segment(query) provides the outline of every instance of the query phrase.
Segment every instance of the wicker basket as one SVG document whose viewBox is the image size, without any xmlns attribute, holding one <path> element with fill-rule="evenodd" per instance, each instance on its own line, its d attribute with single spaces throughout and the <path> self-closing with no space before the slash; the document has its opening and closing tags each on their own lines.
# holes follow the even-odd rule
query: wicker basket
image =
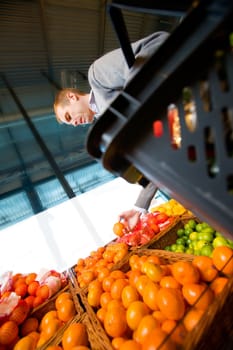
<svg viewBox="0 0 233 350">
<path fill-rule="evenodd" d="M 225 349 L 229 350 L 233 348 L 233 318 L 232 314 L 233 300 L 233 278 L 232 276 L 224 290 L 214 301 L 206 312 L 204 317 L 200 321 L 193 331 L 189 332 L 181 349 L 184 350 L 192 350 Z M 158 256 L 163 264 L 168 264 L 180 261 L 192 261 L 195 256 L 181 253 L 173 253 L 168 251 L 155 249 L 138 249 L 137 251 L 131 252 L 127 259 L 118 264 L 117 268 L 125 272 L 129 271 L 129 256 L 136 254 L 141 256 L 144 255 L 154 255 Z M 111 345 L 110 340 L 96 316 L 95 311 L 88 303 L 85 292 L 84 294 L 82 290 L 80 294 L 81 299 L 92 322 L 102 335 L 101 343 L 104 344 L 98 349 L 111 350 L 113 349 Z"/>
<path fill-rule="evenodd" d="M 182 348 L 184 350 L 220 350 L 224 349 L 228 350 L 233 349 L 233 317 L 232 313 L 233 301 L 233 276 L 232 276 L 223 292 L 216 298 L 193 331 L 188 333 Z M 139 250 L 133 254 L 144 255 L 155 255 L 159 257 L 163 263 L 173 263 L 177 261 L 192 261 L 195 256 L 181 253 L 174 253 L 162 250 L 143 249 Z M 129 268 L 129 263 L 125 261 L 121 268 L 125 273 Z"/>
<path fill-rule="evenodd" d="M 176 241 L 178 237 L 177 234 L 178 229 L 183 228 L 186 223 L 191 219 L 193 219 L 197 222 L 201 222 L 200 221 L 197 217 L 193 216 L 185 215 L 186 216 L 179 217 L 174 223 L 174 224 L 162 233 L 153 239 L 144 246 L 142 248 L 160 249 L 164 249 L 166 246 L 170 245 L 175 244 Z"/>
<path fill-rule="evenodd" d="M 219 297 L 215 301 L 211 306 L 207 312 L 204 317 L 202 317 L 196 328 L 188 335 L 185 341 L 183 349 L 187 350 L 205 350 L 209 349 L 222 350 L 233 350 L 233 317 L 232 313 L 233 307 L 233 278 L 231 278 L 223 291 Z"/>
<path fill-rule="evenodd" d="M 44 315 L 48 312 L 54 310 L 56 310 L 55 303 L 58 296 L 62 293 L 68 291 L 72 294 L 72 297 L 75 305 L 76 313 L 76 314 L 72 320 L 68 321 L 65 325 L 61 327 L 61 329 L 44 344 L 36 349 L 39 350 L 45 350 L 57 337 L 60 333 L 63 333 L 70 323 L 75 321 L 76 319 L 81 317 L 84 313 L 85 311 L 84 307 L 82 303 L 78 297 L 73 291 L 73 289 L 71 285 L 71 281 L 69 281 L 67 285 L 61 290 L 53 296 L 47 301 L 38 307 L 34 309 L 32 313 L 31 312 L 30 317 L 34 317 L 41 321 Z"/>
<path fill-rule="evenodd" d="M 61 329 L 58 332 L 55 337 L 50 340 L 45 346 L 40 348 L 39 350 L 46 350 L 47 347 L 51 345 L 61 345 L 64 332 L 69 326 L 70 325 L 74 323 L 81 323 L 85 325 L 87 330 L 89 345 L 90 349 L 95 350 L 107 350 L 112 349 L 111 344 L 107 336 L 103 330 L 96 321 L 94 316 L 92 319 L 92 315 L 86 312 L 79 316 L 77 315 Z"/>
</svg>

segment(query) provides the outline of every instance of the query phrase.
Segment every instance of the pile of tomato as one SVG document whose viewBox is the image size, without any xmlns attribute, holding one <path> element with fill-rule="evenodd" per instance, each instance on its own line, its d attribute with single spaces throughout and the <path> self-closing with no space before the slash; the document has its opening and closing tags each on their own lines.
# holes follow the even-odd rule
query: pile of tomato
<svg viewBox="0 0 233 350">
<path fill-rule="evenodd" d="M 113 232 L 118 236 L 117 242 L 121 242 L 125 243 L 130 246 L 140 246 L 147 243 L 157 235 L 163 230 L 170 226 L 174 222 L 175 218 L 174 216 L 168 216 L 166 213 L 162 213 L 158 211 L 154 211 L 156 212 L 143 214 L 140 218 L 136 226 L 131 230 L 126 227 L 122 222 L 118 222 L 114 224 L 113 228 Z"/>
</svg>

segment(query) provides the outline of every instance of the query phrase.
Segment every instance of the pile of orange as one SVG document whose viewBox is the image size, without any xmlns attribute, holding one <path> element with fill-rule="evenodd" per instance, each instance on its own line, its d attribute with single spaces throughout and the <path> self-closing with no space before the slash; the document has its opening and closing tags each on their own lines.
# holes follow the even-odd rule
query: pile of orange
<svg viewBox="0 0 233 350">
<path fill-rule="evenodd" d="M 7 297 L 13 292 L 17 294 L 21 300 L 25 300 L 31 310 L 39 306 L 45 302 L 51 296 L 51 292 L 47 284 L 41 284 L 37 279 L 38 275 L 34 272 L 32 272 L 27 274 L 17 273 L 11 277 L 11 281 L 10 290 L 8 290 L 2 294 L 0 293 L 1 298 Z M 67 285 L 67 281 L 65 277 L 60 279 L 61 285 L 61 289 Z M 52 271 L 53 276 L 60 276 L 60 273 L 56 272 L 57 271 Z"/>
<path fill-rule="evenodd" d="M 45 313 L 41 320 L 38 319 L 32 315 L 28 314 L 29 307 L 26 302 L 22 300 L 21 302 L 12 314 L 7 322 L 4 323 L 0 328 L 0 349 L 2 350 L 1 345 L 5 345 L 9 346 L 5 350 L 33 350 L 45 344 L 51 337 L 55 336 L 57 332 L 65 323 L 69 321 L 75 316 L 76 312 L 75 306 L 70 291 L 64 291 L 59 294 L 55 301 L 54 309 Z"/>
<path fill-rule="evenodd" d="M 62 337 L 61 344 L 59 345 L 51 345 L 46 348 L 48 350 L 90 350 L 89 345 L 88 335 L 86 326 L 82 323 L 80 322 L 76 322 L 78 323 L 74 323 L 70 324 L 64 332 Z"/>
<path fill-rule="evenodd" d="M 96 279 L 102 279 L 109 274 L 109 272 L 113 267 L 117 263 L 123 259 L 128 253 L 128 245 L 124 243 L 118 243 L 114 242 L 109 244 L 104 247 L 101 247 L 91 253 L 88 257 L 84 258 L 80 258 L 74 268 L 79 286 L 82 288 L 88 286 L 90 282 Z"/>
<path fill-rule="evenodd" d="M 193 261 L 179 261 L 171 263 L 166 263 L 155 254 L 150 256 L 134 254 L 129 257 L 129 269 L 126 273 L 120 270 L 110 271 L 105 277 L 92 280 L 88 286 L 87 299 L 96 312 L 97 316 L 111 340 L 114 350 L 143 350 L 156 349 L 160 345 L 162 350 L 172 350 L 183 344 L 187 335 L 198 323 L 205 312 L 222 291 L 233 273 L 233 250 L 228 247 L 216 247 L 213 253 L 213 257 L 199 256 L 194 257 Z"/>
<path fill-rule="evenodd" d="M 50 293 L 49 289 L 47 285 L 40 285 L 40 283 L 36 280 L 37 274 L 35 273 L 31 273 L 24 275 L 20 273 L 18 273 L 12 276 L 12 286 L 11 291 L 8 291 L 4 293 L 1 297 L 2 297 L 6 296 L 10 294 L 10 292 L 14 292 L 24 300 L 25 300 L 29 307 L 32 309 L 40 305 L 48 299 Z"/>
</svg>

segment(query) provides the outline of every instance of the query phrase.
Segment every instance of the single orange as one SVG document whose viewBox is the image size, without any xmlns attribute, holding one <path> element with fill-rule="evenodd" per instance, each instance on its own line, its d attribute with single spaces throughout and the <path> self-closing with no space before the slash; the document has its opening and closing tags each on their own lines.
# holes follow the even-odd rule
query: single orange
<svg viewBox="0 0 233 350">
<path fill-rule="evenodd" d="M 143 293 L 142 295 L 144 303 L 152 310 L 154 311 L 160 309 L 158 308 L 157 299 L 157 294 L 159 290 L 160 289 L 158 284 L 151 281 L 145 285 L 145 286 L 142 292 Z"/>
<path fill-rule="evenodd" d="M 222 292 L 226 285 L 229 281 L 229 278 L 227 277 L 218 277 L 216 278 L 211 282 L 210 287 L 213 291 L 215 295 L 216 296 Z"/>
<path fill-rule="evenodd" d="M 97 271 L 97 279 L 101 282 L 103 282 L 104 278 L 110 275 L 110 272 L 108 268 L 104 266 L 102 266 L 98 268 Z"/>
<path fill-rule="evenodd" d="M 81 277 L 82 281 L 85 285 L 87 285 L 92 281 L 95 279 L 95 272 L 92 270 L 85 270 L 87 271 L 83 271 L 80 277 Z"/>
<path fill-rule="evenodd" d="M 146 338 L 151 331 L 156 328 L 160 326 L 160 325 L 159 321 L 154 318 L 151 314 L 144 316 L 139 323 L 139 324 L 136 330 L 134 331 L 133 335 L 133 339 L 135 339 L 138 343 L 143 344 Z"/>
<path fill-rule="evenodd" d="M 109 261 L 106 261 L 103 257 L 97 261 L 95 265 L 95 268 L 102 266 L 103 268 L 103 266 L 107 266 L 108 262 Z"/>
<path fill-rule="evenodd" d="M 219 246 L 214 249 L 212 255 L 213 262 L 217 269 L 227 275 L 229 275 L 233 274 L 233 249 L 229 248 L 231 247 L 223 246 Z"/>
<path fill-rule="evenodd" d="M 138 279 L 142 274 L 141 271 L 137 270 L 129 270 L 126 274 L 129 281 L 129 284 L 135 287 L 136 287 L 136 283 Z"/>
<path fill-rule="evenodd" d="M 130 256 L 129 259 L 129 265 L 132 271 L 138 270 L 139 272 L 141 269 L 140 257 L 138 255 L 134 254 Z"/>
<path fill-rule="evenodd" d="M 119 308 L 117 307 L 121 308 L 123 307 L 124 309 L 124 307 L 121 300 L 115 299 L 113 299 L 108 303 L 107 308 L 107 309 L 116 308 L 114 307 Z"/>
<path fill-rule="evenodd" d="M 104 320 L 107 310 L 106 308 L 101 307 L 97 310 L 96 315 L 97 317 L 102 324 L 104 323 Z"/>
<path fill-rule="evenodd" d="M 24 282 L 20 283 L 15 286 L 15 293 L 23 298 L 25 297 L 28 291 L 28 285 Z"/>
<path fill-rule="evenodd" d="M 188 332 L 192 331 L 192 329 L 194 329 L 200 320 L 204 313 L 204 310 L 198 309 L 194 307 L 192 307 L 186 314 L 183 320 L 183 323 Z"/>
<path fill-rule="evenodd" d="M 70 292 L 68 291 L 63 291 L 65 292 L 61 292 L 57 297 L 55 301 L 55 306 L 57 310 L 60 307 L 64 301 L 65 300 L 69 299 L 72 300 L 72 296 Z"/>
<path fill-rule="evenodd" d="M 147 261 L 148 257 L 147 255 L 143 255 L 139 257 L 139 269 L 141 270 L 142 269 L 142 265 Z"/>
<path fill-rule="evenodd" d="M 187 261 L 178 261 L 172 264 L 172 274 L 173 276 L 178 282 L 179 283 L 183 285 L 189 283 L 198 283 L 200 279 L 200 274 L 198 270 L 191 262 Z"/>
<path fill-rule="evenodd" d="M 141 345 L 136 341 L 132 339 L 128 339 L 130 340 L 127 340 L 121 345 L 120 350 L 141 350 Z"/>
<path fill-rule="evenodd" d="M 34 299 L 33 303 L 33 307 L 35 308 L 41 305 L 44 301 L 44 299 L 40 296 L 35 296 Z"/>
<path fill-rule="evenodd" d="M 46 285 L 43 285 L 39 286 L 36 292 L 36 296 L 38 296 L 42 298 L 44 300 L 48 299 L 50 294 L 50 291 L 48 286 Z"/>
<path fill-rule="evenodd" d="M 93 289 L 89 290 L 87 296 L 87 300 L 90 306 L 95 307 L 99 307 L 100 305 L 100 299 L 103 292 L 101 285 L 100 284 L 99 288 Z"/>
<path fill-rule="evenodd" d="M 140 275 L 142 276 L 139 276 L 136 282 L 136 288 L 139 294 L 142 296 L 146 285 L 147 284 L 151 281 L 149 277 L 145 275 Z"/>
<path fill-rule="evenodd" d="M 28 305 L 31 310 L 33 307 L 35 296 L 30 295 L 25 298 L 24 299 L 24 300 Z"/>
<path fill-rule="evenodd" d="M 49 323 L 51 319 L 57 319 L 57 311 L 55 310 L 51 310 L 49 311 L 42 317 L 39 327 L 40 331 L 42 331 L 46 328 Z"/>
<path fill-rule="evenodd" d="M 34 280 L 34 281 L 31 282 L 28 286 L 28 294 L 31 295 L 36 296 L 36 293 L 39 286 L 40 285 L 39 282 Z"/>
<path fill-rule="evenodd" d="M 91 291 L 95 291 L 96 289 L 101 290 L 102 290 L 102 284 L 98 279 L 94 279 L 96 280 L 91 281 L 88 286 L 88 290 L 89 292 Z"/>
<path fill-rule="evenodd" d="M 134 331 L 135 330 L 136 330 L 141 320 L 144 316 L 148 315 L 150 311 L 147 305 L 142 301 L 138 300 L 131 303 L 126 311 L 126 317 L 127 323 L 130 329 Z"/>
<path fill-rule="evenodd" d="M 150 262 L 154 263 L 155 264 L 161 265 L 162 264 L 161 260 L 158 256 L 154 255 L 151 255 L 147 257 L 147 261 Z"/>
<path fill-rule="evenodd" d="M 117 337 L 113 338 L 111 343 L 114 350 L 120 350 L 120 349 L 122 345 L 127 339 L 128 338 L 120 337 Z"/>
<path fill-rule="evenodd" d="M 112 262 L 114 257 L 115 253 L 114 251 L 106 250 L 103 254 L 103 258 L 105 262 L 105 265 L 103 266 L 106 266 L 106 263 L 111 262 Z"/>
<path fill-rule="evenodd" d="M 189 304 L 190 305 L 194 306 L 199 309 L 204 310 L 206 310 L 213 301 L 214 299 L 214 293 L 207 284 L 203 283 L 202 284 L 194 283 L 183 285 L 182 292 L 185 299 Z"/>
<path fill-rule="evenodd" d="M 0 330 L 0 344 L 7 345 L 11 344 L 18 335 L 19 330 L 18 325 L 15 321 L 10 320 L 8 321 L 7 321 L 1 325 Z"/>
<path fill-rule="evenodd" d="M 59 329 L 60 329 L 63 324 L 59 319 L 51 319 L 48 323 L 46 327 L 43 331 L 44 338 L 48 340 L 49 339 L 56 334 Z"/>
<path fill-rule="evenodd" d="M 18 304 L 15 308 L 10 315 L 9 320 L 14 321 L 19 325 L 20 324 L 22 324 L 27 317 L 29 313 L 30 309 L 28 305 L 24 300 L 20 300 Z"/>
<path fill-rule="evenodd" d="M 36 345 L 37 348 L 39 348 L 43 345 L 48 341 L 45 334 L 43 332 L 39 334 L 41 335 L 40 336 Z"/>
<path fill-rule="evenodd" d="M 26 276 L 25 281 L 27 285 L 28 285 L 36 279 L 37 275 L 36 273 L 30 273 Z"/>
<path fill-rule="evenodd" d="M 176 350 L 176 346 L 175 344 L 167 333 L 163 331 L 159 328 L 155 328 L 154 331 L 153 329 L 145 340 L 142 346 L 142 350 L 157 350 L 155 349 L 164 350 Z"/>
<path fill-rule="evenodd" d="M 14 350 L 29 350 L 33 349 L 33 339 L 31 337 L 27 336 L 24 337 L 18 340 L 14 347 Z"/>
<path fill-rule="evenodd" d="M 202 281 L 209 282 L 213 281 L 214 278 L 218 275 L 218 271 L 216 267 L 214 266 L 212 258 L 211 258 L 207 256 L 195 256 L 192 262 L 192 263 L 199 271 L 201 278 Z"/>
<path fill-rule="evenodd" d="M 127 330 L 126 313 L 125 309 L 123 307 L 115 307 L 107 308 L 107 311 L 104 320 L 104 328 L 107 334 L 111 337 L 120 337 L 124 336 Z"/>
<path fill-rule="evenodd" d="M 64 350 L 70 350 L 75 346 L 79 345 L 83 345 L 87 346 L 88 344 L 88 336 L 87 332 L 86 327 L 85 325 L 79 322 L 78 323 L 74 323 L 70 325 L 69 326 L 64 332 L 62 338 L 62 345 Z"/>
<path fill-rule="evenodd" d="M 187 335 L 187 331 L 183 324 L 173 320 L 169 320 L 167 319 L 162 323 L 161 328 L 163 331 L 170 335 L 171 339 L 177 344 L 182 345 Z"/>
<path fill-rule="evenodd" d="M 117 251 L 113 258 L 113 263 L 115 264 L 124 258 L 128 253 L 128 248 L 126 247 L 119 249 L 119 251 Z"/>
<path fill-rule="evenodd" d="M 113 299 L 110 292 L 103 292 L 100 297 L 100 306 L 103 308 L 107 308 L 108 303 Z"/>
<path fill-rule="evenodd" d="M 35 317 L 29 317 L 21 324 L 20 328 L 20 332 L 22 336 L 25 336 L 34 331 L 38 331 L 37 330 L 39 326 L 39 322 L 37 318 Z"/>
<path fill-rule="evenodd" d="M 181 284 L 172 276 L 170 275 L 169 277 L 168 275 L 163 277 L 162 278 L 160 281 L 160 286 L 164 288 L 181 288 Z"/>
<path fill-rule="evenodd" d="M 24 283 L 25 283 L 26 277 L 22 275 L 20 276 L 14 280 L 13 281 L 13 288 L 15 289 L 19 284 Z"/>
<path fill-rule="evenodd" d="M 126 278 L 126 276 L 124 272 L 120 270 L 113 270 L 112 272 L 111 270 L 110 277 L 113 277 L 115 279 L 122 279 Z"/>
<path fill-rule="evenodd" d="M 113 226 L 113 230 L 114 234 L 120 237 L 122 237 L 124 235 L 125 231 L 125 227 L 123 223 L 121 222 L 116 222 Z"/>
<path fill-rule="evenodd" d="M 121 300 L 121 294 L 124 287 L 128 285 L 128 280 L 125 278 L 118 278 L 120 279 L 116 279 L 112 284 L 110 292 L 112 298 L 115 299 Z"/>
<path fill-rule="evenodd" d="M 163 271 L 163 276 L 170 276 L 172 275 L 171 266 L 170 264 L 162 264 L 160 265 Z"/>
<path fill-rule="evenodd" d="M 148 276 L 153 282 L 159 282 L 163 276 L 163 270 L 160 265 L 154 263 L 149 261 L 147 261 L 143 263 L 141 267 L 141 272 Z"/>
<path fill-rule="evenodd" d="M 122 303 L 125 308 L 129 308 L 128 307 L 132 302 L 140 299 L 140 296 L 136 288 L 137 287 L 135 287 L 131 285 L 126 285 L 123 289 L 121 295 Z"/>
<path fill-rule="evenodd" d="M 33 331 L 29 333 L 28 332 L 27 336 L 33 339 L 33 343 L 35 348 L 36 348 L 38 340 L 39 340 L 40 336 L 40 335 L 39 331 Z"/>
<path fill-rule="evenodd" d="M 152 312 L 152 316 L 157 320 L 158 320 L 161 325 L 167 318 L 162 312 L 163 311 L 157 310 L 156 310 Z"/>
<path fill-rule="evenodd" d="M 105 292 L 110 292 L 111 288 L 112 285 L 115 280 L 113 277 L 109 276 L 108 276 L 104 278 L 102 282 L 102 287 Z"/>
<path fill-rule="evenodd" d="M 174 288 L 160 288 L 157 294 L 157 304 L 159 308 L 165 316 L 169 319 L 175 320 L 179 320 L 184 316 L 185 310 L 185 305 L 184 300 L 180 291 Z"/>
<path fill-rule="evenodd" d="M 13 275 L 12 278 L 12 283 L 14 287 L 16 281 L 20 278 L 24 276 L 23 275 L 22 273 L 17 273 Z"/>
<path fill-rule="evenodd" d="M 64 322 L 66 322 L 70 320 L 75 316 L 76 312 L 75 305 L 73 301 L 74 300 L 69 299 L 65 299 L 67 300 L 64 300 L 62 304 L 61 304 L 57 310 L 57 314 L 59 319 Z"/>
</svg>

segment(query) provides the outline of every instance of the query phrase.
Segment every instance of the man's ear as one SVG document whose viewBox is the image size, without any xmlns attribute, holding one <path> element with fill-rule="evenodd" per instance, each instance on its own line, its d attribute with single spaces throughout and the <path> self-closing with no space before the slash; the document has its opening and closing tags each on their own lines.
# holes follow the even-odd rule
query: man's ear
<svg viewBox="0 0 233 350">
<path fill-rule="evenodd" d="M 70 91 L 68 92 L 67 93 L 67 97 L 70 102 L 71 103 L 77 101 L 79 99 L 77 95 L 77 94 L 74 93 Z"/>
</svg>

